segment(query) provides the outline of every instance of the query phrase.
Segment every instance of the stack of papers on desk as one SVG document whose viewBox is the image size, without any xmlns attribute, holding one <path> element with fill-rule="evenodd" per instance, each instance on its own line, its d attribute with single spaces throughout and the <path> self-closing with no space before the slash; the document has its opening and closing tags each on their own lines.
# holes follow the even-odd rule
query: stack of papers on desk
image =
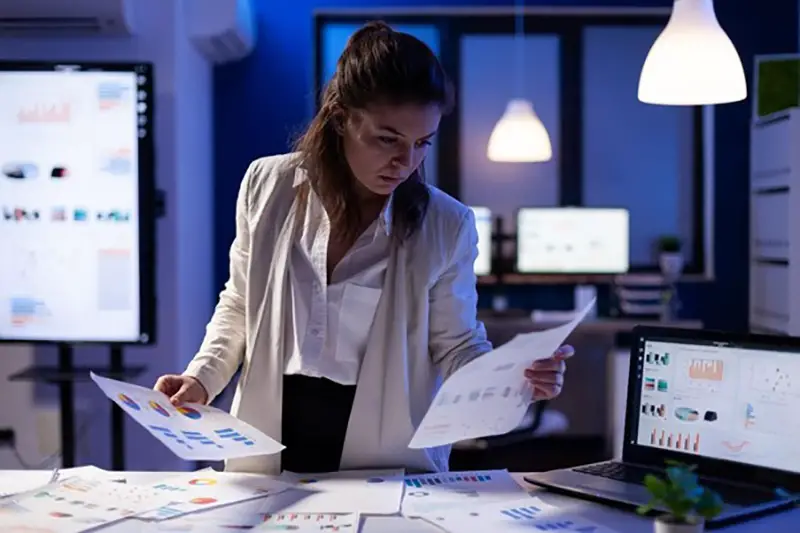
<svg viewBox="0 0 800 533">
<path fill-rule="evenodd" d="M 228 533 L 233 530 L 360 533 L 469 533 L 479 531 L 495 532 L 528 530 L 591 533 L 610 533 L 608 529 L 551 505 L 528 493 L 504 470 L 457 472 L 406 476 L 402 471 L 351 471 L 313 475 L 289 473 L 273 476 L 218 472 L 209 469 L 188 473 L 167 473 L 160 481 L 136 483 L 124 478 L 125 474 L 87 467 L 67 470 L 56 482 L 46 483 L 51 473 L 36 472 L 15 487 L 0 471 L 0 486 L 8 486 L 15 494 L 0 501 L 0 531 L 16 533 L 78 533 L 87 531 L 106 533 L 152 533 L 169 532 Z M 41 485 L 30 490 L 19 490 L 34 484 Z"/>
</svg>

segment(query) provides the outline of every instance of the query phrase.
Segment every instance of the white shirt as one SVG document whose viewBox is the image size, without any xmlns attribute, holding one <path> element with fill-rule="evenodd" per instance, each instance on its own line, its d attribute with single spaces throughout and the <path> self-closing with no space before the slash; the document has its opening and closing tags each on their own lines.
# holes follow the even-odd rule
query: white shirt
<svg viewBox="0 0 800 533">
<path fill-rule="evenodd" d="M 356 384 L 368 337 L 381 294 L 390 251 L 391 197 L 378 217 L 358 239 L 334 269 L 330 280 L 327 279 L 327 252 L 330 234 L 330 220 L 318 196 L 311 189 L 301 228 L 290 252 L 290 302 L 292 317 L 289 338 L 289 356 L 284 373 L 327 378 L 344 385 Z M 305 181 L 300 178 L 295 186 Z"/>
</svg>

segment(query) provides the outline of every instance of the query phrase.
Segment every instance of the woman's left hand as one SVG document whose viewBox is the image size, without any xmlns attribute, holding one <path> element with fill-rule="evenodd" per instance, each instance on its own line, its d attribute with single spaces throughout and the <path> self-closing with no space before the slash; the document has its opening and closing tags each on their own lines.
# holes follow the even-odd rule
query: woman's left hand
<svg viewBox="0 0 800 533">
<path fill-rule="evenodd" d="M 558 396 L 561 392 L 563 386 L 566 367 L 565 360 L 574 355 L 574 347 L 567 345 L 562 345 L 550 358 L 534 361 L 525 371 L 525 377 L 531 384 L 533 388 L 533 401 L 549 400 Z"/>
</svg>

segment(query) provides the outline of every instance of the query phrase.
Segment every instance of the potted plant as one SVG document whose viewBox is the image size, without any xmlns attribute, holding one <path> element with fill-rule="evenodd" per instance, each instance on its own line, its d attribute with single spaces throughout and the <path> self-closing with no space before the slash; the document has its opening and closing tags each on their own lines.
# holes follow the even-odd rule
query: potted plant
<svg viewBox="0 0 800 533">
<path fill-rule="evenodd" d="M 684 265 L 684 261 L 682 241 L 679 237 L 672 235 L 664 235 L 659 238 L 657 243 L 659 258 L 659 266 L 665 278 L 672 281 L 676 281 L 682 272 Z"/>
<path fill-rule="evenodd" d="M 723 503 L 719 495 L 713 491 L 700 485 L 693 467 L 669 461 L 665 479 L 651 474 L 646 476 L 644 482 L 651 498 L 649 503 L 636 509 L 641 515 L 656 510 L 667 511 L 654 521 L 654 533 L 699 533 L 704 530 L 705 522 L 718 515 L 722 511 Z"/>
</svg>

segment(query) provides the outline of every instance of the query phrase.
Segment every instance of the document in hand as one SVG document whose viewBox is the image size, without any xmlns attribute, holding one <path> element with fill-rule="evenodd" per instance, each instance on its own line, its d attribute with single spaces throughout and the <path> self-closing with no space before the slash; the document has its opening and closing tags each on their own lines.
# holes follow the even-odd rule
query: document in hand
<svg viewBox="0 0 800 533">
<path fill-rule="evenodd" d="M 409 448 L 417 449 L 449 444 L 462 440 L 504 434 L 516 428 L 522 420 L 532 399 L 532 390 L 524 375 L 524 369 L 534 361 L 551 357 L 574 329 L 583 319 L 595 303 L 594 298 L 572 321 L 557 327 L 542 331 L 517 335 L 514 339 L 494 350 L 472 361 L 455 372 L 442 385 L 409 444 Z"/>
<path fill-rule="evenodd" d="M 281 451 L 286 447 L 253 427 L 225 412 L 210 406 L 188 403 L 175 408 L 164 393 L 139 386 L 102 377 L 91 372 L 91 378 L 107 396 L 179 457 L 186 460 L 205 460 L 210 461 L 261 455 L 271 455 Z"/>
</svg>

